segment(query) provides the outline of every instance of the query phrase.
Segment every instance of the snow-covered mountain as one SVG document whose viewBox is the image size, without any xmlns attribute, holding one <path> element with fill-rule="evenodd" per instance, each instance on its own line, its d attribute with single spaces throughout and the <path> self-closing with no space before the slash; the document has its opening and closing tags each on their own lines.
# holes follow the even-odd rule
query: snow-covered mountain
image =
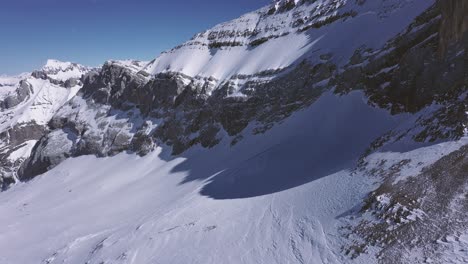
<svg viewBox="0 0 468 264">
<path fill-rule="evenodd" d="M 54 60 L 48 60 L 43 68 L 30 74 L 23 74 L 19 76 L 0 78 L 0 106 L 1 110 L 0 121 L 0 162 L 2 166 L 0 170 L 0 183 L 4 189 L 8 185 L 16 181 L 16 171 L 21 163 L 30 155 L 32 148 L 41 137 L 48 131 L 47 124 L 60 108 L 76 94 L 82 86 L 80 79 L 83 74 L 87 73 L 89 69 L 83 66 L 77 64 L 61 62 Z"/>
<path fill-rule="evenodd" d="M 408 26 L 414 18 L 431 5 L 433 1 L 404 1 L 400 0 L 380 1 L 319 0 L 321 1 L 278 1 L 273 5 L 245 15 L 232 21 L 220 24 L 211 29 L 196 35 L 189 41 L 169 51 L 162 54 L 146 67 L 145 71 L 154 74 L 165 72 L 178 72 L 198 79 L 209 78 L 216 80 L 217 84 L 230 80 L 239 82 L 239 75 L 245 78 L 265 72 L 283 70 L 305 60 L 320 61 L 321 56 L 333 54 L 328 59 L 335 64 L 341 65 L 346 64 L 355 51 L 364 45 L 368 48 L 379 49 L 389 40 Z"/>
<path fill-rule="evenodd" d="M 0 263 L 349 263 L 467 263 L 468 229 L 468 130 L 467 89 L 468 5 L 462 0 L 282 0 L 229 22 L 219 24 L 149 62 L 132 61 L 106 61 L 101 68 L 89 68 L 76 64 L 51 60 L 39 71 L 17 77 L 0 77 L 0 145 L 1 179 L 4 192 L 0 193 Z"/>
</svg>

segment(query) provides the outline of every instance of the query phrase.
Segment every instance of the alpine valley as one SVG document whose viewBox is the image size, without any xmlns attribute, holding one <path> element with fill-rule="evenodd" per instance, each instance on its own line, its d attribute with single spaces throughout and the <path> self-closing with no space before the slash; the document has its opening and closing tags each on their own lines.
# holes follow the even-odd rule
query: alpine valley
<svg viewBox="0 0 468 264">
<path fill-rule="evenodd" d="M 42 69 L 17 76 L 0 76 L 0 264 L 121 264 L 256 263 L 260 264 L 413 263 L 468 263 L 468 0 L 278 0 L 265 7 L 214 27 L 149 61 L 108 61 L 96 68 L 50 59 Z"/>
</svg>

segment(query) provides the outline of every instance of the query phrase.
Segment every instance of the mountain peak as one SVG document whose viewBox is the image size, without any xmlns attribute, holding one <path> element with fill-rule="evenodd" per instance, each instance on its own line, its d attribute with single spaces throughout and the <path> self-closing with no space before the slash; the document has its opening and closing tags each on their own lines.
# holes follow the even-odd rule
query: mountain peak
<svg viewBox="0 0 468 264">
<path fill-rule="evenodd" d="M 90 70 L 90 68 L 84 66 L 76 63 L 69 62 L 65 62 L 54 59 L 48 59 L 46 63 L 39 72 L 46 74 L 49 78 L 54 79 L 60 81 L 65 81 L 71 78 L 79 78 Z"/>
<path fill-rule="evenodd" d="M 54 71 L 58 70 L 62 71 L 66 71 L 71 68 L 75 66 L 79 66 L 78 64 L 70 62 L 65 62 L 54 59 L 48 59 L 42 69 L 48 71 Z"/>
</svg>

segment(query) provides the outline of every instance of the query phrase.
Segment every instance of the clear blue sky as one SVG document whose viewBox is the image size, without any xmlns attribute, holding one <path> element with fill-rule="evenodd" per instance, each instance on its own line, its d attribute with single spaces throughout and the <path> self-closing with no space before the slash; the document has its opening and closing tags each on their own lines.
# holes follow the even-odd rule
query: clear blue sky
<svg viewBox="0 0 468 264">
<path fill-rule="evenodd" d="M 39 68 L 49 58 L 75 62 L 92 66 L 98 65 L 109 59 L 133 59 L 150 60 L 157 56 L 160 52 L 173 47 L 191 38 L 194 34 L 209 28 L 220 22 L 235 18 L 242 14 L 267 5 L 272 0 L 0 0 L 0 74 L 17 74 Z"/>
</svg>

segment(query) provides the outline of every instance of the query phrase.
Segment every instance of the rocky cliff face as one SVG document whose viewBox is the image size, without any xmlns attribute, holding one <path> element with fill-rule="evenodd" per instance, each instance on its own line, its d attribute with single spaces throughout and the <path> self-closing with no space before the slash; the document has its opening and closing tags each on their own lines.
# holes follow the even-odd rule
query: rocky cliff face
<svg viewBox="0 0 468 264">
<path fill-rule="evenodd" d="M 25 100 L 31 94 L 32 90 L 32 88 L 30 84 L 25 81 L 20 81 L 20 82 L 17 88 L 14 93 L 11 94 L 6 97 L 1 101 L 0 102 L 0 106 L 2 110 L 10 109 L 16 106 Z"/>
<path fill-rule="evenodd" d="M 336 58 L 341 51 L 323 52 L 315 59 L 312 55 L 286 67 L 246 74 L 233 74 L 215 73 L 211 76 L 205 76 L 209 71 L 195 71 L 185 64 L 180 71 L 174 71 L 180 54 L 186 54 L 187 50 L 195 53 L 206 50 L 212 53 L 212 60 L 225 59 L 238 49 L 252 53 L 259 49 L 267 49 L 271 42 L 288 42 L 288 35 L 293 34 L 298 37 L 318 31 L 332 30 L 345 24 L 359 13 L 377 7 L 373 4 L 362 2 L 355 4 L 338 1 L 332 4 L 327 2 L 286 1 L 258 11 L 195 36 L 192 40 L 149 63 L 109 61 L 100 70 L 91 72 L 83 77 L 83 88 L 78 96 L 61 109 L 50 122 L 49 127 L 55 134 L 45 136 L 41 139 L 31 157 L 22 167 L 19 174 L 21 179 L 28 179 L 49 169 L 67 157 L 88 154 L 106 156 L 129 150 L 145 155 L 156 145 L 164 144 L 172 147 L 173 154 L 179 154 L 191 147 L 198 144 L 208 148 L 214 146 L 224 137 L 230 137 L 232 145 L 242 139 L 244 133 L 262 133 L 291 114 L 312 104 L 324 91 L 331 89 L 341 94 L 356 90 L 364 90 L 369 97 L 370 102 L 391 111 L 395 114 L 405 112 L 415 113 L 435 102 L 446 107 L 425 116 L 410 130 L 393 132 L 394 138 L 386 138 L 390 142 L 406 137 L 421 141 L 460 138 L 463 134 L 466 121 L 464 98 L 465 84 L 465 61 L 459 45 L 448 50 L 446 55 L 441 59 L 436 55 L 440 45 L 438 36 L 444 33 L 442 14 L 446 7 L 435 4 L 424 9 L 402 31 L 386 40 L 382 46 L 359 45 L 347 60 Z M 378 10 L 378 20 L 386 20 L 391 7 L 396 10 L 407 8 L 404 2 L 384 3 Z M 229 42 L 233 39 L 242 42 L 245 47 L 213 46 L 214 42 Z M 247 43 L 261 34 L 266 40 L 253 49 Z M 302 19 L 304 30 L 297 29 L 297 19 Z M 58 134 L 62 135 L 58 144 L 53 140 Z M 280 34 L 277 38 L 270 38 L 272 32 Z M 436 116 L 440 120 L 436 125 L 432 121 Z M 64 149 L 48 146 L 70 146 Z M 232 67 L 229 62 L 223 62 L 227 68 Z M 289 23 L 274 23 L 279 20 L 285 20 Z M 165 70 L 157 72 L 163 65 Z M 268 64 L 257 69 L 272 66 Z"/>
<path fill-rule="evenodd" d="M 356 51 L 348 64 L 344 66 L 344 71 L 334 79 L 338 92 L 345 93 L 354 89 L 363 89 L 368 94 L 370 101 L 384 108 L 390 109 L 392 113 L 410 112 L 415 113 L 433 103 L 445 105 L 445 109 L 441 109 L 421 119 L 421 123 L 424 128 L 412 137 L 418 141 L 434 141 L 441 138 L 449 139 L 458 138 L 463 135 L 466 124 L 466 94 L 467 80 L 466 39 L 451 40 L 452 46 L 445 48 L 444 56 L 440 57 L 438 52 L 444 44 L 440 40 L 445 31 L 443 24 L 446 23 L 442 15 L 443 5 L 439 2 L 417 17 L 407 30 L 391 40 L 380 50 L 367 49 L 363 48 Z M 401 137 L 408 135 L 408 131 L 397 135 Z"/>
<path fill-rule="evenodd" d="M 454 44 L 464 39 L 466 44 L 466 33 L 468 30 L 468 19 L 467 15 L 468 9 L 468 4 L 466 1 L 458 0 L 449 0 L 447 1 L 438 1 L 440 6 L 442 15 L 442 20 L 440 32 L 440 50 L 443 56 L 447 50 L 450 44 Z"/>
<path fill-rule="evenodd" d="M 459 244 L 464 247 L 463 237 L 468 225 L 467 194 L 467 144 L 462 142 L 460 149 L 440 158 L 437 162 L 424 168 L 421 174 L 402 176 L 404 170 L 415 166 L 415 157 L 401 157 L 396 161 L 363 159 L 361 165 L 363 169 L 371 163 L 379 165 L 366 173 L 385 180 L 367 199 L 366 204 L 361 210 L 358 224 L 352 226 L 347 234 L 354 242 L 345 250 L 351 257 L 356 257 L 368 251 L 371 244 L 383 248 L 378 254 L 381 263 L 416 263 L 423 262 L 448 263 L 462 263 L 466 261 L 466 255 L 451 247 Z M 369 90 L 371 95 L 370 99 L 382 105 L 382 98 L 390 99 L 390 105 L 400 107 L 392 111 L 418 111 L 423 105 L 438 104 L 443 105 L 440 109 L 418 119 L 417 123 L 418 129 L 393 130 L 376 141 L 372 148 L 377 149 L 400 138 L 411 136 L 414 141 L 431 142 L 441 139 L 452 140 L 467 134 L 467 113 L 468 102 L 467 95 L 468 80 L 466 75 L 468 69 L 466 49 L 468 49 L 466 19 L 466 1 L 439 1 L 436 5 L 422 14 L 413 25 L 420 29 L 409 34 L 402 34 L 395 40 L 406 45 L 397 45 L 398 54 L 396 67 L 391 70 L 389 88 L 382 96 L 382 91 Z M 412 252 L 418 251 L 422 254 L 404 254 L 408 250 Z M 374 82 L 376 78 L 372 77 L 366 81 Z M 389 59 L 394 55 L 380 57 Z M 379 95 L 378 99 L 371 97 Z M 397 97 L 392 96 L 396 92 Z M 451 253 L 440 253 L 446 251 Z"/>
</svg>

